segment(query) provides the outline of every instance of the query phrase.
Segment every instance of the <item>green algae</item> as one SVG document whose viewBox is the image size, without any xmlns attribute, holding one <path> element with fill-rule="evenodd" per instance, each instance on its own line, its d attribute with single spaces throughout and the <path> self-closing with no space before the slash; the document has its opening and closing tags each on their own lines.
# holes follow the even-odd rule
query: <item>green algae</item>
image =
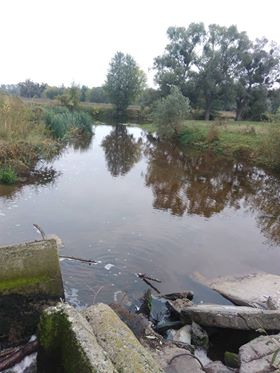
<svg viewBox="0 0 280 373">
<path fill-rule="evenodd" d="M 41 317 L 38 329 L 38 337 L 41 348 L 38 361 L 39 365 L 44 367 L 44 372 L 48 373 L 50 372 L 54 373 L 58 372 L 71 373 L 93 373 L 97 372 L 92 366 L 89 361 L 83 350 L 76 339 L 74 334 L 71 328 L 71 324 L 66 316 L 63 312 L 47 313 L 45 311 Z"/>
<path fill-rule="evenodd" d="M 46 283 L 50 280 L 44 275 L 40 275 L 42 276 L 26 277 L 22 277 L 10 279 L 1 280 L 0 283 L 0 292 L 3 294 L 7 291 L 11 292 L 12 291 L 16 293 L 17 291 L 21 290 L 26 287 L 33 287 L 39 285 L 43 283 Z"/>
</svg>

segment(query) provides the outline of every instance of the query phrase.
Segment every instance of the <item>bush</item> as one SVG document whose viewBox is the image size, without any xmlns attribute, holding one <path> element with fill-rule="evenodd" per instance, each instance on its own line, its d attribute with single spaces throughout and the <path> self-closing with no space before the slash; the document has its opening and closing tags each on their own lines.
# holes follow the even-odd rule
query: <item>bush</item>
<svg viewBox="0 0 280 373">
<path fill-rule="evenodd" d="M 0 183 L 7 184 L 9 184 L 10 185 L 15 183 L 17 179 L 17 176 L 14 170 L 10 167 L 5 167 L 7 168 L 0 168 Z"/>
<path fill-rule="evenodd" d="M 186 126 L 180 135 L 180 142 L 185 145 L 195 145 L 199 143 L 204 143 L 206 140 L 206 136 L 203 130 L 197 127 L 190 127 L 188 126 L 187 128 Z"/>
<path fill-rule="evenodd" d="M 269 125 L 271 126 L 269 129 L 267 134 L 264 139 L 264 144 L 262 152 L 262 156 L 264 157 L 264 163 L 266 163 L 268 167 L 270 167 L 278 171 L 280 171 L 280 129 L 279 125 Z"/>
<path fill-rule="evenodd" d="M 71 111 L 64 107 L 56 107 L 54 108 L 50 108 L 46 110 L 44 118 L 47 127 L 51 132 L 55 138 L 60 139 L 64 138 L 70 131 L 74 130 L 78 130 L 82 134 L 92 134 L 92 120 L 89 114 L 81 111 Z"/>
<path fill-rule="evenodd" d="M 219 132 L 216 126 L 212 125 L 211 126 L 208 131 L 207 136 L 207 141 L 209 144 L 219 141 Z"/>
<path fill-rule="evenodd" d="M 157 101 L 154 108 L 152 117 L 157 126 L 157 129 L 160 136 L 168 138 L 173 137 L 178 135 L 181 128 L 182 121 L 186 118 L 190 111 L 190 107 L 188 98 L 184 97 L 181 92 L 177 87 L 172 87 L 169 95 Z"/>
</svg>

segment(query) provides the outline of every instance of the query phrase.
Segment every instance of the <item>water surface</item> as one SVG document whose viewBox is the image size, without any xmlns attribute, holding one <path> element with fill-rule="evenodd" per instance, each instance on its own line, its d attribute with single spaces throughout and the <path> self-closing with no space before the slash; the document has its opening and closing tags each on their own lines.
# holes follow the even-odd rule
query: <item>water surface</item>
<svg viewBox="0 0 280 373">
<path fill-rule="evenodd" d="M 158 287 L 163 293 L 191 289 L 195 291 L 196 301 L 226 302 L 222 298 L 198 283 L 195 279 L 201 275 L 210 278 L 225 275 L 262 271 L 280 274 L 280 223 L 279 219 L 280 179 L 252 166 L 207 155 L 199 156 L 184 153 L 173 144 L 163 144 L 154 140 L 139 128 L 127 127 L 97 126 L 92 141 L 76 144 L 68 147 L 61 157 L 53 162 L 40 178 L 36 178 L 25 184 L 14 187 L 0 186 L 0 241 L 2 245 L 29 240 L 40 239 L 33 227 L 33 223 L 40 225 L 46 233 L 55 233 L 65 242 L 60 254 L 93 259 L 99 263 L 92 266 L 67 260 L 60 261 L 67 298 L 74 304 L 80 306 L 97 301 L 111 302 L 122 297 L 125 292 L 130 301 L 141 297 L 147 285 L 137 278 L 136 273 L 141 272 L 160 278 L 163 282 Z"/>
</svg>

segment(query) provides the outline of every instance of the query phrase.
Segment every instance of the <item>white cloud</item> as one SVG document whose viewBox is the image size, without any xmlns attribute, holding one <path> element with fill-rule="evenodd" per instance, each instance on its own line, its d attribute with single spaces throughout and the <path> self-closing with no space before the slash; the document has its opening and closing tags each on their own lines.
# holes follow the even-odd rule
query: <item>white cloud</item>
<svg viewBox="0 0 280 373">
<path fill-rule="evenodd" d="M 265 36 L 280 43 L 280 30 L 278 26 L 280 5 L 279 0 L 256 1 L 250 0 L 237 0 L 233 1 L 219 0 L 197 0 L 193 1 L 183 0 L 105 0 L 101 1 L 91 0 L 10 0 L 1 2 L 0 24 L 1 44 L 1 56 L 0 83 L 14 83 L 30 78 L 35 81 L 58 85 L 63 83 L 67 85 L 73 81 L 91 86 L 101 85 L 104 81 L 109 62 L 114 53 L 118 50 L 131 54 L 147 74 L 153 63 L 153 58 L 162 52 L 166 44 L 166 28 L 171 25 L 186 26 L 191 22 L 217 23 L 223 25 L 236 24 L 240 30 L 246 30 L 251 38 Z M 150 83 L 153 76 L 150 72 Z"/>
</svg>

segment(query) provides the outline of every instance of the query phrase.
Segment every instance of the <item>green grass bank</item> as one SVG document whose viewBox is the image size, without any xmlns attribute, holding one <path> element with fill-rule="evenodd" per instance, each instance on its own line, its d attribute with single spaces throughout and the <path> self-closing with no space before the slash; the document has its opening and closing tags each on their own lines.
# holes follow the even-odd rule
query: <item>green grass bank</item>
<svg viewBox="0 0 280 373">
<path fill-rule="evenodd" d="M 233 158 L 237 161 L 241 161 L 245 160 L 251 162 L 256 165 L 268 168 L 280 172 L 280 123 L 244 121 L 237 122 L 224 120 L 210 121 L 189 120 L 182 122 L 177 140 L 180 144 L 185 147 L 194 149 L 201 152 L 210 151 L 224 156 Z M 157 132 L 157 126 L 152 123 L 146 123 L 140 126 L 149 132 Z"/>
</svg>

